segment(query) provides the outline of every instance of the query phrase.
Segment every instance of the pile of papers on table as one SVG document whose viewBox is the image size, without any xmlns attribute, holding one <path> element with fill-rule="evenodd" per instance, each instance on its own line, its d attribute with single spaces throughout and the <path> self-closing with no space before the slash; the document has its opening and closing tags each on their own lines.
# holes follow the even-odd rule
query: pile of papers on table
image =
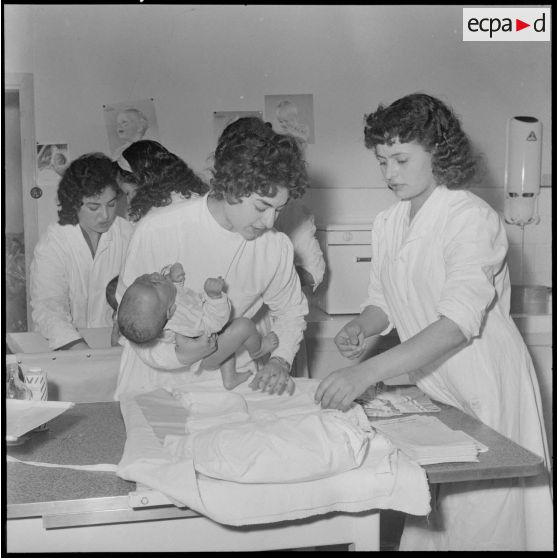
<svg viewBox="0 0 558 558">
<path fill-rule="evenodd" d="M 413 460 L 422 465 L 449 462 L 471 462 L 478 461 L 478 452 L 488 451 L 488 448 L 464 432 L 451 429 L 434 416 L 412 415 L 399 418 L 373 421 L 371 426 L 384 435 L 397 447 Z"/>
<path fill-rule="evenodd" d="M 424 413 L 439 412 L 440 408 L 436 405 L 417 387 L 413 385 L 405 386 L 389 386 L 380 382 L 370 388 L 359 397 L 357 401 L 363 408 L 366 414 L 369 418 L 376 417 L 387 417 L 413 413 Z"/>
<path fill-rule="evenodd" d="M 74 406 L 73 402 L 50 401 L 36 400 L 26 400 L 6 399 L 6 441 L 12 441 L 16 440 L 23 435 L 55 418 L 70 408 Z"/>
</svg>

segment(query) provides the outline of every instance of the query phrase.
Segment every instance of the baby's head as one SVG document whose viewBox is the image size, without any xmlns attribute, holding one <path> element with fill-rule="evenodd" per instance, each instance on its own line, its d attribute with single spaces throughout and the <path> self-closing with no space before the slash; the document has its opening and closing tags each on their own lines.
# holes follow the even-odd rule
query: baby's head
<svg viewBox="0 0 558 558">
<path fill-rule="evenodd" d="M 175 311 L 176 287 L 169 279 L 159 273 L 152 273 L 139 276 L 125 292 L 118 308 L 118 324 L 121 334 L 134 343 L 141 344 L 153 341 L 161 334 L 168 320 Z"/>
</svg>

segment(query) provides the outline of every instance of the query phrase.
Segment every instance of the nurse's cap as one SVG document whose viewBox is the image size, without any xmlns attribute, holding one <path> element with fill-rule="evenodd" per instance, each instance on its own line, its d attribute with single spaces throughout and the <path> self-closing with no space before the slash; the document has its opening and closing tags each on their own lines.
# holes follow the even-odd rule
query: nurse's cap
<svg viewBox="0 0 558 558">
<path fill-rule="evenodd" d="M 121 169 L 128 172 L 132 173 L 133 172 L 127 160 L 121 155 L 116 159 L 116 162 Z"/>
</svg>

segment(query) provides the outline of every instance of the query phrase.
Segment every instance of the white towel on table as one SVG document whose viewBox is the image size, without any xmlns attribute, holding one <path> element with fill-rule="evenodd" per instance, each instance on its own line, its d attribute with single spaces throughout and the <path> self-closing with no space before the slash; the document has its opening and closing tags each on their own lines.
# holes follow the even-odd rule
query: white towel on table
<svg viewBox="0 0 558 558">
<path fill-rule="evenodd" d="M 395 449 L 383 436 L 368 432 L 361 420 L 364 415 L 359 406 L 347 413 L 322 410 L 312 402 L 318 380 L 296 379 L 295 395 L 274 396 L 253 391 L 244 384 L 229 393 L 222 386 L 219 371 L 193 378 L 192 382 L 173 395 L 162 390 L 136 396 L 122 397 L 121 407 L 127 429 L 127 440 L 118 473 L 122 478 L 138 482 L 160 491 L 179 506 L 186 506 L 218 522 L 233 525 L 246 525 L 302 518 L 333 511 L 355 512 L 378 508 L 392 508 L 418 515 L 429 513 L 429 491 L 424 471 Z M 295 449 L 305 438 L 309 447 Z M 222 410 L 220 422 L 215 408 Z M 312 439 L 312 430 L 318 434 Z M 296 432 L 297 421 L 301 428 Z"/>
</svg>

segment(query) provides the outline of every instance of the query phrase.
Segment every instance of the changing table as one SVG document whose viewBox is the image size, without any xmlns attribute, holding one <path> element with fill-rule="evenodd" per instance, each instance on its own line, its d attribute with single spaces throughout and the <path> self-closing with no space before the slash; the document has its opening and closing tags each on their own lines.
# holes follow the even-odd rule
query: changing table
<svg viewBox="0 0 558 558">
<path fill-rule="evenodd" d="M 7 552 L 61 552 L 234 551 L 256 551 L 338 544 L 349 544 L 352 550 L 379 550 L 379 510 L 352 514 L 337 512 L 294 521 L 245 527 L 234 527 L 218 524 L 186 508 L 175 507 L 156 492 L 143 490 L 134 483 L 119 478 L 114 473 L 40 467 L 16 462 L 7 462 Z M 118 402 L 79 403 L 49 423 L 49 431 L 31 433 L 31 439 L 23 445 L 7 447 L 7 454 L 19 460 L 79 465 L 97 463 L 117 464 L 120 460 L 126 438 L 126 433 Z M 437 403 L 443 409 L 435 415 L 450 427 L 462 429 L 490 448 L 476 463 L 453 463 L 424 466 L 430 483 L 493 478 L 531 476 L 539 474 L 544 468 L 542 459 L 500 435 L 490 428 L 456 409 Z"/>
</svg>

